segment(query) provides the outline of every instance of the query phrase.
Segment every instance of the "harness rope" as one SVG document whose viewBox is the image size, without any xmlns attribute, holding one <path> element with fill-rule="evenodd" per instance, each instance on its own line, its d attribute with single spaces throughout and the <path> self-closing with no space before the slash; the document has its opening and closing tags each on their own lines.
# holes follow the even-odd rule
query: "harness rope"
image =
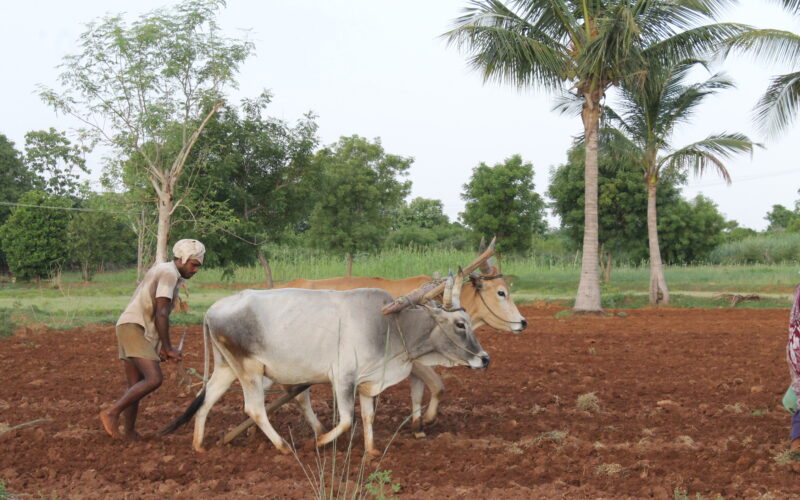
<svg viewBox="0 0 800 500">
<path fill-rule="evenodd" d="M 440 328 L 443 332 L 448 341 L 458 348 L 472 355 L 477 357 L 481 357 L 479 353 L 476 353 L 459 344 L 453 340 L 447 328 L 444 328 L 440 321 L 438 319 L 431 311 L 428 307 L 423 306 L 428 314 Z M 463 311 L 465 310 L 460 307 L 456 309 L 447 309 L 448 312 Z"/>
<path fill-rule="evenodd" d="M 501 321 L 511 324 L 513 323 L 522 324 L 522 321 L 514 321 L 508 320 L 503 318 L 493 311 L 484 298 L 481 289 L 472 285 L 475 289 L 478 296 L 481 300 L 486 309 L 495 317 Z M 498 275 L 485 276 L 481 276 L 477 279 L 485 280 L 489 280 L 501 278 L 505 275 L 501 274 L 496 274 Z"/>
</svg>

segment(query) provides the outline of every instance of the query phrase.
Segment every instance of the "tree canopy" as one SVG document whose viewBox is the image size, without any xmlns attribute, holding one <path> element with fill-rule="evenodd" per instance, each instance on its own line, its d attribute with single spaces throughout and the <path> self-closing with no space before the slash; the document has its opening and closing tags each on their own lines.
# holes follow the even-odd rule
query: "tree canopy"
<svg viewBox="0 0 800 500">
<path fill-rule="evenodd" d="M 357 252 L 381 248 L 392 222 L 392 213 L 398 209 L 410 190 L 410 182 L 401 180 L 414 160 L 410 158 L 386 153 L 378 138 L 371 142 L 364 138 L 354 135 L 343 137 L 336 143 L 319 151 L 314 158 L 323 174 L 318 192 L 319 197 L 311 215 L 309 235 L 313 245 L 348 255 L 348 276 L 353 255 Z"/>
<path fill-rule="evenodd" d="M 175 191 L 186 167 L 186 161 L 203 128 L 221 105 L 222 91 L 227 86 L 235 86 L 235 74 L 252 49 L 252 43 L 223 37 L 216 22 L 217 11 L 225 4 L 222 0 L 185 0 L 170 9 L 159 9 L 143 15 L 131 24 L 126 23 L 121 15 L 109 16 L 89 24 L 80 38 L 80 53 L 65 57 L 60 78 L 63 92 L 42 88 L 41 97 L 57 110 L 76 117 L 85 124 L 84 134 L 110 146 L 120 158 L 137 157 L 136 165 L 143 169 L 157 198 L 158 220 L 156 261 L 166 261 L 172 215 L 184 199 Z"/>
<path fill-rule="evenodd" d="M 464 187 L 465 210 L 460 215 L 464 223 L 474 231 L 477 243 L 480 238 L 497 236 L 498 240 L 497 248 L 498 252 L 524 252 L 531 247 L 533 234 L 542 234 L 546 228 L 544 220 L 544 202 L 539 194 L 534 191 L 533 172 L 532 164 L 524 161 L 520 155 L 514 155 L 491 167 L 483 163 L 474 168 L 470 180 Z"/>
</svg>

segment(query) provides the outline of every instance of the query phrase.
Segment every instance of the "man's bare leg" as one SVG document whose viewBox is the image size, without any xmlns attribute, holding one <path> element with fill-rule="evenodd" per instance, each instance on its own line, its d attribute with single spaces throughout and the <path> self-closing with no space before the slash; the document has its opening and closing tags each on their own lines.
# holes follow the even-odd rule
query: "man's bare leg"
<svg viewBox="0 0 800 500">
<path fill-rule="evenodd" d="M 141 376 L 139 380 L 128 388 L 121 398 L 109 408 L 100 412 L 99 417 L 105 431 L 112 437 L 118 439 L 125 438 L 119 432 L 118 426 L 121 413 L 132 406 L 136 405 L 136 410 L 129 410 L 134 413 L 129 415 L 132 419 L 126 416 L 126 423 L 131 422 L 131 427 L 126 426 L 125 432 L 135 432 L 135 414 L 138 410 L 138 402 L 148 394 L 157 389 L 163 381 L 163 376 L 158 361 L 149 360 L 140 358 L 131 358 L 130 363 Z M 129 368 L 126 362 L 126 378 L 129 373 Z"/>
<path fill-rule="evenodd" d="M 139 404 L 139 400 L 134 403 L 120 412 L 123 420 L 123 438 L 127 440 L 138 440 L 142 437 L 135 431 L 135 424 L 138 412 Z M 129 361 L 124 361 L 125 365 L 125 370 L 129 388 L 137 383 L 145 377 L 140 373 L 135 364 Z"/>
</svg>

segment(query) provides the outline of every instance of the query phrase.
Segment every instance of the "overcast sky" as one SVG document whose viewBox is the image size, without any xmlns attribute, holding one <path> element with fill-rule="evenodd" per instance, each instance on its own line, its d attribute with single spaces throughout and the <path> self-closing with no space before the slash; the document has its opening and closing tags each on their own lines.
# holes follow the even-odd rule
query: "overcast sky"
<svg viewBox="0 0 800 500">
<path fill-rule="evenodd" d="M 446 213 L 454 220 L 463 209 L 462 188 L 479 162 L 495 164 L 516 153 L 534 165 L 536 190 L 545 194 L 551 168 L 564 162 L 571 141 L 582 129 L 579 118 L 563 117 L 552 111 L 552 96 L 536 91 L 523 91 L 493 83 L 486 83 L 465 64 L 466 57 L 440 39 L 466 4 L 466 0 L 230 0 L 218 19 L 223 30 L 231 36 L 250 38 L 257 51 L 241 68 L 238 90 L 231 90 L 232 100 L 255 96 L 265 87 L 275 95 L 267 114 L 292 122 L 308 111 L 316 113 L 323 145 L 335 142 L 340 136 L 356 134 L 372 139 L 379 136 L 386 152 L 415 158 L 409 174 L 413 195 L 443 200 Z M 676 138 L 676 144 L 687 143 L 723 131 L 741 131 L 764 143 L 767 148 L 729 163 L 733 184 L 729 187 L 713 174 L 691 179 L 683 194 L 689 199 L 701 192 L 715 201 L 725 216 L 758 231 L 767 227 L 764 217 L 775 203 L 792 208 L 799 198 L 800 177 L 796 149 L 800 122 L 778 139 L 767 141 L 758 136 L 750 120 L 754 104 L 766 87 L 770 76 L 796 69 L 742 59 L 726 61 L 722 67 L 739 87 L 709 100 Z M 0 130 L 22 150 L 26 131 L 51 128 L 66 130 L 76 124 L 56 115 L 35 96 L 37 83 L 57 88 L 58 65 L 65 55 L 77 53 L 76 41 L 84 29 L 84 24 L 108 13 L 127 13 L 127 20 L 168 3 L 164 1 L 39 0 L 24 2 L 7 2 L 0 17 L 0 45 L 4 60 L 0 86 L 4 99 L 0 121 Z M 800 18 L 792 18 L 767 0 L 745 0 L 723 20 L 800 32 Z M 99 157 L 89 158 L 94 180 L 99 176 Z"/>
</svg>

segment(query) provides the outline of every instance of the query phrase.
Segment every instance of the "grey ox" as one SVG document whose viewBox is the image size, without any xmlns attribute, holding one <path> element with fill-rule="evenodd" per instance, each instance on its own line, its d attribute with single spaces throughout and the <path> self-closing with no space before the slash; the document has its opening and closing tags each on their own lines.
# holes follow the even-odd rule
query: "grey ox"
<svg viewBox="0 0 800 500">
<path fill-rule="evenodd" d="M 409 376 L 413 363 L 450 366 L 466 365 L 476 369 L 488 367 L 490 359 L 474 336 L 469 316 L 459 305 L 458 298 L 463 277 L 458 277 L 454 291 L 451 277 L 441 309 L 414 305 L 406 297 L 422 297 L 423 293 L 411 294 L 395 301 L 387 291 L 376 289 L 362 289 L 346 291 L 288 289 L 272 290 L 247 290 L 218 301 L 208 309 L 203 323 L 205 340 L 210 340 L 214 357 L 214 373 L 184 414 L 164 429 L 164 433 L 171 432 L 197 414 L 194 429 L 193 448 L 202 453 L 205 423 L 209 411 L 235 379 L 239 379 L 244 395 L 244 410 L 282 453 L 290 453 L 290 446 L 272 427 L 265 411 L 264 389 L 273 383 L 283 384 L 285 388 L 321 383 L 331 383 L 337 402 L 340 423 L 323 435 L 322 428 L 309 406 L 303 405 L 302 395 L 298 399 L 317 435 L 316 444 L 323 447 L 351 428 L 356 392 L 359 396 L 364 430 L 364 449 L 372 455 L 379 455 L 373 440 L 374 396 Z M 208 372 L 208 352 L 206 348 L 204 378 Z"/>
</svg>

